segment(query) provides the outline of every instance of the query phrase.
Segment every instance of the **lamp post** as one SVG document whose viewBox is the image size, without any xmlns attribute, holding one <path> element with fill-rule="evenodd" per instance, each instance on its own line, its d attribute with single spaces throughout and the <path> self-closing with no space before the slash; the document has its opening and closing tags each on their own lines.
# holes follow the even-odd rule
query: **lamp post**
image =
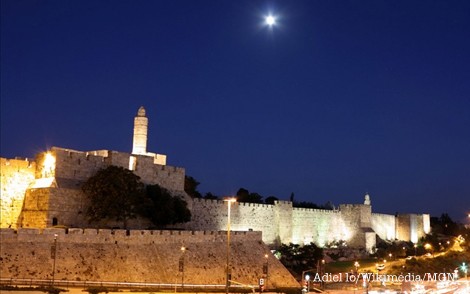
<svg viewBox="0 0 470 294">
<path fill-rule="evenodd" d="M 414 244 L 415 257 L 417 257 L 417 244 Z"/>
<path fill-rule="evenodd" d="M 316 271 L 317 269 L 318 268 L 313 268 L 311 269 L 310 269 L 302 271 L 302 284 L 303 288 L 305 286 L 309 286 L 309 283 L 310 275 L 306 274 L 308 272 L 312 271 Z M 305 285 L 306 284 L 308 285 Z M 309 291 L 309 288 L 308 289 Z"/>
<path fill-rule="evenodd" d="M 231 222 L 230 224 L 231 219 L 230 218 L 231 208 L 231 204 L 235 202 L 236 202 L 236 198 L 228 198 L 223 200 L 228 203 L 227 229 L 227 254 L 226 259 L 227 257 L 226 264 L 226 294 L 230 293 L 229 292 L 229 287 L 231 278 L 230 263 L 230 228 Z"/>
<path fill-rule="evenodd" d="M 51 288 L 52 287 L 54 287 L 55 277 L 56 260 L 57 246 L 57 240 L 58 234 L 54 234 L 54 243 L 51 249 L 51 256 L 53 260 L 52 278 Z"/>
<path fill-rule="evenodd" d="M 265 259 L 265 264 L 263 266 L 263 273 L 265 274 L 266 284 L 265 282 L 266 286 L 267 288 L 268 280 L 268 265 L 269 267 L 268 259 L 269 255 L 267 254 L 264 255 Z"/>
<path fill-rule="evenodd" d="M 431 251 L 429 252 L 428 253 L 432 252 L 432 256 L 433 254 L 433 249 L 432 251 L 433 248 L 431 244 L 430 243 L 426 243 L 425 246 L 424 246 L 426 250 Z"/>
<path fill-rule="evenodd" d="M 182 254 L 179 261 L 179 270 L 182 274 L 181 286 L 183 290 L 184 288 L 184 275 L 185 259 L 185 255 L 186 249 L 183 245 L 181 248 L 181 250 Z"/>
<path fill-rule="evenodd" d="M 310 292 L 310 275 L 306 274 L 308 275 L 305 275 L 305 280 L 307 283 L 307 292 Z"/>
</svg>

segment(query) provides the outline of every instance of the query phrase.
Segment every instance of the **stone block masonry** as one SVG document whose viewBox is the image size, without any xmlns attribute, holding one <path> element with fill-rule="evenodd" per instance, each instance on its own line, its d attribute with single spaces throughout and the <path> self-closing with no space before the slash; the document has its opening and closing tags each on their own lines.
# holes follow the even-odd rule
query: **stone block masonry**
<svg viewBox="0 0 470 294">
<path fill-rule="evenodd" d="M 314 243 L 322 247 L 332 242 L 345 241 L 347 245 L 353 248 L 363 248 L 370 251 L 375 247 L 376 234 L 387 240 L 393 240 L 397 238 L 405 240 L 416 240 L 411 237 L 411 230 L 415 236 L 421 236 L 430 231 L 425 231 L 427 215 L 410 215 L 398 216 L 372 213 L 372 206 L 367 204 L 348 204 L 340 205 L 338 210 L 329 210 L 298 208 L 293 207 L 292 201 L 276 201 L 274 205 L 263 204 L 237 203 L 232 203 L 231 227 L 236 230 L 251 230 L 263 232 L 263 241 L 271 246 L 290 243 L 299 244 L 305 244 Z M 226 202 L 219 200 L 192 199 L 192 218 L 190 222 L 181 226 L 185 229 L 194 230 L 225 230 L 227 226 L 227 206 Z"/>
<path fill-rule="evenodd" d="M 111 165 L 118 166 L 132 170 L 136 175 L 140 177 L 142 182 L 146 184 L 158 184 L 170 190 L 184 191 L 184 180 L 185 172 L 184 168 L 157 164 L 154 163 L 154 158 L 146 155 L 132 155 L 128 153 L 106 150 L 102 150 L 85 152 L 56 147 L 52 147 L 50 153 L 56 158 L 55 177 L 61 179 L 72 179 L 76 181 L 85 181 L 92 176 L 99 170 Z"/>
<path fill-rule="evenodd" d="M 0 277 L 5 278 L 50 279 L 52 275 L 51 247 L 54 241 L 54 234 L 58 234 L 57 241 L 56 270 L 55 275 L 56 280 L 141 282 L 158 283 L 181 283 L 182 276 L 179 270 L 179 261 L 182 256 L 181 246 L 187 248 L 184 254 L 184 283 L 189 284 L 225 284 L 226 248 L 227 232 L 198 231 L 105 230 L 91 229 L 20 229 L 16 231 L 9 229 L 0 229 L 0 236 L 2 243 L 0 250 Z M 274 256 L 270 253 L 269 249 L 262 241 L 260 232 L 235 232 L 231 232 L 231 257 L 232 279 L 243 284 L 257 285 L 259 278 L 264 278 L 263 265 L 266 261 L 264 254 L 268 254 L 269 277 L 267 286 L 299 287 L 298 283 Z"/>
<path fill-rule="evenodd" d="M 10 159 L 0 158 L 0 228 L 16 227 L 22 210 L 26 191 L 28 187 L 35 179 L 36 163 L 27 159 Z"/>
<path fill-rule="evenodd" d="M 1 228 L 15 228 L 20 227 L 43 228 L 58 225 L 85 227 L 89 225 L 85 218 L 87 199 L 80 189 L 82 184 L 99 170 L 111 165 L 119 166 L 125 168 L 131 168 L 144 184 L 157 184 L 171 191 L 175 194 L 190 201 L 184 191 L 185 169 L 167 165 L 155 164 L 155 157 L 146 155 L 133 155 L 126 153 L 107 150 L 101 150 L 85 152 L 56 147 L 52 147 L 49 151 L 40 153 L 36 157 L 34 161 L 1 158 Z M 142 220 L 131 221 L 131 228 L 149 228 L 151 224 Z"/>
</svg>

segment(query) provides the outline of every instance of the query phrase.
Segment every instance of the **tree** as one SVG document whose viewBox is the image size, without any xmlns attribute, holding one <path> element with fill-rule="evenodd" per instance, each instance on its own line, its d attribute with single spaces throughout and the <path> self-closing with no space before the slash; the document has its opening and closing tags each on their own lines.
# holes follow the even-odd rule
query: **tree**
<svg viewBox="0 0 470 294">
<path fill-rule="evenodd" d="M 187 222 L 191 220 L 191 213 L 187 207 L 187 203 L 182 199 L 178 197 L 172 196 L 170 192 L 164 188 L 163 188 L 158 185 L 148 185 L 146 188 L 147 199 L 146 200 L 146 204 L 142 213 L 146 217 L 150 219 L 154 225 L 159 226 Z"/>
<path fill-rule="evenodd" d="M 86 213 L 90 222 L 99 221 L 103 219 L 111 219 L 117 221 L 122 221 L 124 228 L 127 228 L 127 221 L 136 217 L 144 201 L 144 185 L 140 182 L 140 178 L 131 171 L 122 167 L 110 166 L 100 170 L 93 176 L 88 179 L 82 186 L 83 191 L 90 201 L 90 205 Z"/>
<path fill-rule="evenodd" d="M 193 198 L 202 198 L 201 192 L 197 191 L 197 186 L 201 183 L 197 181 L 192 177 L 190 176 L 185 176 L 184 188 L 185 192 Z"/>
<path fill-rule="evenodd" d="M 276 201 L 280 200 L 276 197 L 274 196 L 270 196 L 266 198 L 265 201 L 266 204 L 271 204 L 272 206 L 275 202 Z"/>
<path fill-rule="evenodd" d="M 290 243 L 289 245 L 283 244 L 280 246 L 279 250 L 281 257 L 280 259 L 281 263 L 293 273 L 300 275 L 302 271 L 314 268 L 323 257 L 323 249 L 312 243 L 302 246 L 296 244 Z"/>
<path fill-rule="evenodd" d="M 218 196 L 211 193 L 212 192 L 207 192 L 204 196 L 203 198 L 206 199 L 210 199 L 215 200 L 220 198 Z"/>
<path fill-rule="evenodd" d="M 237 193 L 237 201 L 239 202 L 258 203 L 263 203 L 262 197 L 260 194 L 256 193 L 249 193 L 248 189 L 240 188 Z"/>
<path fill-rule="evenodd" d="M 290 198 L 290 202 L 294 202 L 295 194 L 292 192 L 291 191 Z"/>
<path fill-rule="evenodd" d="M 320 206 L 312 202 L 304 201 L 300 201 L 302 202 L 293 202 L 293 207 L 305 208 L 320 209 Z"/>
</svg>

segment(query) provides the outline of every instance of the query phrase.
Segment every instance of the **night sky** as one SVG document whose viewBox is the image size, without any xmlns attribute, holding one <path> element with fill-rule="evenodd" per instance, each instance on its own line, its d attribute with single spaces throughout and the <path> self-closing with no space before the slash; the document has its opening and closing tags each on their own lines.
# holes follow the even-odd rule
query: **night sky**
<svg viewBox="0 0 470 294">
<path fill-rule="evenodd" d="M 373 211 L 387 213 L 404 212 L 440 214 L 447 211 L 454 219 L 463 220 L 470 209 L 470 1 L 331 1 L 191 1 L 96 1 L 78 0 L 36 1 L 1 0 L 1 157 L 28 157 L 54 146 L 84 151 L 102 149 L 131 152 L 133 119 L 142 104 L 146 109 L 149 119 L 149 151 L 168 155 L 168 164 L 185 167 L 187 173 L 201 182 L 198 190 L 226 196 L 234 194 L 241 187 L 260 194 L 287 200 L 293 191 L 296 201 L 347 203 L 362 203 L 366 192 L 371 195 Z M 276 17 L 277 24 L 271 28 L 262 23 L 269 12 Z"/>
</svg>

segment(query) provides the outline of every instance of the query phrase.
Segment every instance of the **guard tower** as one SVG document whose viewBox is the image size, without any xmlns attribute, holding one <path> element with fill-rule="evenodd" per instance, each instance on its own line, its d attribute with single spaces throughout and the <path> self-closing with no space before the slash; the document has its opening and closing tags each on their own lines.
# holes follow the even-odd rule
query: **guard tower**
<svg viewBox="0 0 470 294">
<path fill-rule="evenodd" d="M 137 115 L 134 119 L 134 124 L 133 145 L 132 154 L 141 155 L 147 155 L 147 141 L 148 123 L 148 119 L 146 116 L 146 111 L 142 105 L 138 110 Z"/>
</svg>

